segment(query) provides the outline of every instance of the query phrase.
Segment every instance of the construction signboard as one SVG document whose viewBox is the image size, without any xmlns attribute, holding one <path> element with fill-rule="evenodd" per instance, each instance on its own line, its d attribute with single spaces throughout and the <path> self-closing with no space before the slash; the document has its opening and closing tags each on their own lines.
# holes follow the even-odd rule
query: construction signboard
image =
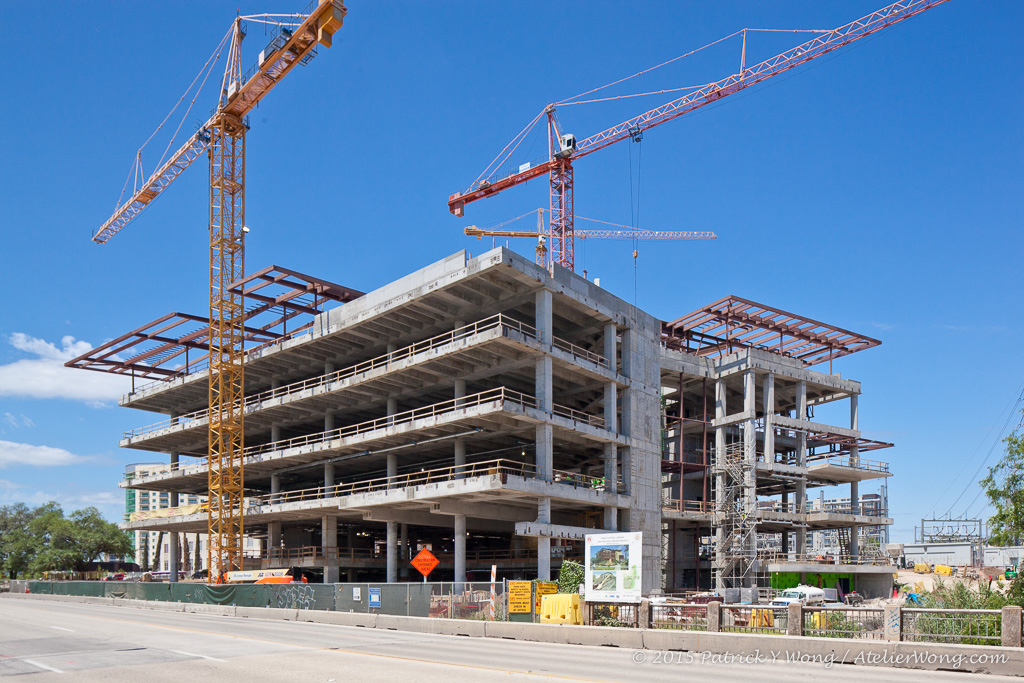
<svg viewBox="0 0 1024 683">
<path fill-rule="evenodd" d="M 412 559 L 411 564 L 426 578 L 437 566 L 441 562 L 428 549 L 424 548 Z"/>
<path fill-rule="evenodd" d="M 508 598 L 508 610 L 510 614 L 527 613 L 531 613 L 531 602 L 532 590 L 530 581 L 509 581 L 507 590 Z"/>
<path fill-rule="evenodd" d="M 536 604 L 535 604 L 537 612 L 539 613 L 542 605 L 542 599 L 544 595 L 553 594 L 558 593 L 558 584 L 554 582 L 537 581 L 536 584 Z"/>
<path fill-rule="evenodd" d="M 642 537 L 641 532 L 589 534 L 585 535 L 585 600 L 597 602 L 640 602 L 641 596 Z"/>
</svg>

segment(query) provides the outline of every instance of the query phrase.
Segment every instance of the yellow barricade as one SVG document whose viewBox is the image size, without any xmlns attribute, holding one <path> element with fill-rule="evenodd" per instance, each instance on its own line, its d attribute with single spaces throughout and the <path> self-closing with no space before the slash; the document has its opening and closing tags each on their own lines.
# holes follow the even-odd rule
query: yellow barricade
<svg viewBox="0 0 1024 683">
<path fill-rule="evenodd" d="M 931 573 L 931 568 L 929 564 L 923 563 L 916 563 L 914 566 L 914 571 L 917 573 L 925 573 L 923 574 Z"/>
<path fill-rule="evenodd" d="M 774 617 L 772 609 L 751 609 L 749 626 L 754 627 L 773 627 L 773 619 Z"/>
<path fill-rule="evenodd" d="M 579 595 L 575 593 L 569 594 L 553 594 L 543 595 L 540 613 L 540 622 L 551 624 L 564 624 L 583 625 Z"/>
<path fill-rule="evenodd" d="M 936 565 L 935 569 L 935 573 L 940 575 L 947 576 L 952 576 L 953 571 L 950 566 L 942 565 Z"/>
</svg>

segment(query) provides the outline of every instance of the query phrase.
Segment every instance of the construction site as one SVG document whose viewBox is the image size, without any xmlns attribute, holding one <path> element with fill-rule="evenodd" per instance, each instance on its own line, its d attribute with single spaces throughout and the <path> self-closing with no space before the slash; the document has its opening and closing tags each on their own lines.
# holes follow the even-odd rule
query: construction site
<svg viewBox="0 0 1024 683">
<path fill-rule="evenodd" d="M 882 342 L 844 327 L 845 310 L 789 312 L 785 299 L 760 303 L 724 289 L 713 303 L 678 298 L 678 317 L 663 321 L 576 270 L 575 239 L 709 240 L 714 233 L 641 231 L 635 225 L 588 231 L 576 227 L 573 167 L 576 160 L 727 97 L 941 4 L 942 0 L 900 2 L 813 38 L 760 63 L 747 64 L 746 28 L 739 71 L 585 138 L 565 130 L 550 104 L 528 125 L 546 129 L 547 156 L 540 162 L 514 164 L 518 135 L 472 185 L 448 197 L 448 211 L 461 218 L 469 204 L 539 178 L 550 194 L 534 231 L 464 228 L 467 237 L 532 238 L 528 258 L 505 247 L 426 256 L 420 268 L 369 292 L 337 272 L 308 274 L 280 265 L 245 268 L 245 151 L 249 112 L 297 65 L 306 64 L 342 30 L 347 10 L 339 1 L 322 0 L 300 15 L 255 15 L 236 19 L 222 44 L 229 58 L 213 115 L 155 172 L 143 178 L 92 238 L 103 244 L 125 227 L 197 159 L 208 159 L 210 175 L 210 309 L 165 314 L 66 362 L 69 367 L 131 376 L 132 388 L 119 404 L 147 417 L 119 441 L 135 462 L 167 464 L 133 468 L 120 487 L 154 503 L 127 516 L 123 529 L 165 535 L 171 581 L 182 567 L 181 538 L 194 539 L 191 555 L 204 551 L 211 582 L 235 570 L 301 568 L 326 583 L 419 581 L 409 561 L 424 548 L 441 560 L 431 580 L 552 579 L 566 560 L 582 562 L 586 534 L 632 532 L 642 534 L 642 593 L 652 595 L 747 589 L 783 589 L 808 582 L 876 598 L 891 595 L 894 576 L 887 556 L 889 443 L 864 437 L 859 418 L 862 385 L 833 366 Z M 271 37 L 251 68 L 244 71 L 240 52 L 248 21 L 272 25 Z M 845 416 L 835 425 L 815 417 L 815 410 Z"/>
</svg>

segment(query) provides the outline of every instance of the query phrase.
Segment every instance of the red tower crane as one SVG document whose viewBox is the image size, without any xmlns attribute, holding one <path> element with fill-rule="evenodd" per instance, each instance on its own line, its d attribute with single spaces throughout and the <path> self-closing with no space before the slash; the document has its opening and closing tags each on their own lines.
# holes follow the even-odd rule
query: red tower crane
<svg viewBox="0 0 1024 683">
<path fill-rule="evenodd" d="M 573 167 L 576 160 L 627 138 L 636 138 L 647 130 L 768 79 L 941 4 L 947 0 L 901 0 L 864 17 L 829 31 L 822 31 L 813 39 L 748 68 L 744 66 L 746 33 L 749 29 L 742 30 L 744 38 L 744 55 L 739 73 L 690 91 L 685 95 L 581 140 L 561 129 L 555 114 L 557 105 L 549 104 L 542 113 L 547 119 L 548 159 L 537 165 L 525 164 L 516 171 L 499 177 L 496 172 L 475 182 L 466 190 L 450 195 L 448 202 L 450 212 L 456 216 L 463 217 L 465 205 L 546 174 L 549 178 L 550 198 L 550 245 L 553 261 L 569 269 L 574 268 L 574 190 Z"/>
</svg>

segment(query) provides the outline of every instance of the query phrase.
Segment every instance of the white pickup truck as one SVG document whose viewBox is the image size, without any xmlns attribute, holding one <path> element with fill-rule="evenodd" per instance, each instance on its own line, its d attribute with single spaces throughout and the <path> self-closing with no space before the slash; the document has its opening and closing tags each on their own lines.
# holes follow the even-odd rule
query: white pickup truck
<svg viewBox="0 0 1024 683">
<path fill-rule="evenodd" d="M 799 586 L 785 590 L 771 602 L 772 606 L 786 606 L 793 603 L 799 603 L 806 606 L 811 606 L 824 604 L 825 598 L 823 590 L 814 586 L 799 585 Z"/>
</svg>

